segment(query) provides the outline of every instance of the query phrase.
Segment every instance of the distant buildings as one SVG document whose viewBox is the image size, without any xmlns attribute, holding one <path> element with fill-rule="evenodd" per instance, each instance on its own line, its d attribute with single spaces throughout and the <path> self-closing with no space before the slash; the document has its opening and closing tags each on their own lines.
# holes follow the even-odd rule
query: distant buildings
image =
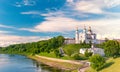
<svg viewBox="0 0 120 72">
<path fill-rule="evenodd" d="M 79 53 L 84 54 L 85 54 L 86 50 L 88 50 L 88 52 L 92 52 L 94 54 L 92 55 L 97 54 L 98 54 L 102 56 L 105 56 L 104 49 L 100 48 L 95 48 L 92 44 L 91 48 L 81 48 L 79 52 Z"/>
<path fill-rule="evenodd" d="M 90 43 L 99 44 L 105 42 L 105 40 L 99 40 L 95 37 L 97 37 L 97 33 L 96 35 L 92 30 L 90 26 L 89 25 L 88 30 L 84 25 L 84 28 L 82 32 L 79 32 L 78 27 L 77 28 L 75 32 L 75 38 L 66 38 L 64 43 L 67 44 L 77 44 L 85 42 L 86 43 Z"/>
<path fill-rule="evenodd" d="M 67 44 L 75 44 L 75 38 L 65 38 L 65 39 L 64 43 Z"/>
</svg>

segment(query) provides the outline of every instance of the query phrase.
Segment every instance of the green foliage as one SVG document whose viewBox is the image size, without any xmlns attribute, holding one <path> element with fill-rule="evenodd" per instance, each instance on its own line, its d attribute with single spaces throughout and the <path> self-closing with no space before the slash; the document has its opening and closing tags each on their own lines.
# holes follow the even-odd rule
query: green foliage
<svg viewBox="0 0 120 72">
<path fill-rule="evenodd" d="M 97 44 L 96 46 L 100 48 L 103 48 L 106 55 L 106 56 L 111 57 L 118 57 L 116 56 L 120 55 L 120 43 L 118 41 L 114 40 L 109 40 L 107 38 L 105 42 L 101 44 Z"/>
<path fill-rule="evenodd" d="M 88 57 L 92 56 L 93 53 L 92 52 L 88 52 L 88 48 L 85 52 L 85 56 Z"/>
<path fill-rule="evenodd" d="M 88 44 L 87 45 L 84 41 L 83 43 L 80 43 L 80 48 L 90 48 L 91 46 L 91 42 Z"/>
<path fill-rule="evenodd" d="M 39 55 L 48 57 L 57 58 L 54 52 L 46 53 L 48 52 L 41 52 Z"/>
<path fill-rule="evenodd" d="M 57 49 L 55 50 L 54 51 L 54 52 L 57 58 L 58 57 L 60 56 L 59 50 Z"/>
<path fill-rule="evenodd" d="M 105 42 L 109 41 L 109 39 L 107 38 L 105 38 Z"/>
<path fill-rule="evenodd" d="M 71 57 L 76 60 L 84 60 L 88 59 L 88 58 L 81 54 L 76 53 L 71 56 Z"/>
<path fill-rule="evenodd" d="M 118 41 L 112 40 L 110 40 L 104 43 L 104 48 L 106 56 L 110 56 L 115 57 L 119 55 L 120 53 L 120 45 Z"/>
<path fill-rule="evenodd" d="M 97 54 L 96 55 L 92 55 L 94 56 L 90 57 L 89 61 L 91 62 L 91 67 L 96 70 L 98 71 L 99 70 L 104 66 L 105 62 L 105 58 Z"/>
<path fill-rule="evenodd" d="M 3 53 L 7 53 L 22 54 L 32 54 L 30 55 L 38 54 L 42 52 L 46 52 L 49 53 L 55 50 L 61 46 L 63 45 L 64 41 L 64 37 L 62 36 L 57 36 L 59 37 L 55 37 L 48 40 L 44 40 L 42 41 L 29 43 L 19 44 L 11 45 L 7 47 L 2 48 L 2 50 L 0 52 Z"/>
<path fill-rule="evenodd" d="M 68 44 L 70 45 L 65 45 L 63 48 L 63 50 L 66 52 L 64 53 L 70 56 L 75 53 L 79 53 L 80 45 L 78 44 Z"/>
<path fill-rule="evenodd" d="M 79 54 L 73 54 L 72 56 L 75 60 L 79 60 L 80 58 Z"/>
</svg>

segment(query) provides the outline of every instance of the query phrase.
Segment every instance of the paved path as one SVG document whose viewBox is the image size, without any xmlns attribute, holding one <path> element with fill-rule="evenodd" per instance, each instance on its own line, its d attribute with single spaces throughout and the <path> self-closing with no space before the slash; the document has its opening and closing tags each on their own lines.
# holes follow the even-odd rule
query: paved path
<svg viewBox="0 0 120 72">
<path fill-rule="evenodd" d="M 50 60 L 54 61 L 63 62 L 71 63 L 76 64 L 81 64 L 81 62 L 79 61 L 67 60 L 59 59 L 47 57 L 36 55 L 34 56 L 38 57 Z"/>
<path fill-rule="evenodd" d="M 83 62 L 83 66 L 77 70 L 79 71 L 77 72 L 85 72 L 85 71 L 89 66 L 90 65 L 86 62 Z"/>
</svg>

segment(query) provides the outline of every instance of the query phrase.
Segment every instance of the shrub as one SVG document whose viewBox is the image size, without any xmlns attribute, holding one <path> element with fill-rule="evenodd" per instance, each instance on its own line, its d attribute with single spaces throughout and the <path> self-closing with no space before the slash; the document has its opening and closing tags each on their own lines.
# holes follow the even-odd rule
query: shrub
<svg viewBox="0 0 120 72">
<path fill-rule="evenodd" d="M 87 58 L 83 55 L 81 55 L 77 53 L 70 56 L 76 60 L 86 60 Z"/>
<path fill-rule="evenodd" d="M 93 53 L 92 52 L 88 52 L 88 50 L 85 51 L 85 56 L 88 57 L 92 56 Z"/>
<path fill-rule="evenodd" d="M 105 62 L 105 58 L 99 55 L 100 54 L 95 54 L 97 55 L 92 55 L 94 56 L 90 57 L 89 61 L 91 62 L 91 67 L 96 70 L 98 71 L 99 70 L 104 66 Z"/>
</svg>

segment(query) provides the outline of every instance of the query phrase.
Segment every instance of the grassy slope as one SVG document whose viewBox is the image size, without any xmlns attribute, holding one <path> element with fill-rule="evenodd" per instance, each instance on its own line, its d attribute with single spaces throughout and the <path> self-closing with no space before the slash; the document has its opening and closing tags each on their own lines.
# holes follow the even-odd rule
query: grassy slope
<svg viewBox="0 0 120 72">
<path fill-rule="evenodd" d="M 65 45 L 64 44 L 63 49 L 67 55 L 68 52 L 72 54 L 77 53 L 79 53 L 80 45 L 78 44 L 68 44 L 70 45 Z M 42 52 L 44 53 L 40 53 L 39 55 L 48 57 L 57 58 L 68 60 L 73 60 L 73 58 L 69 56 L 59 57 L 55 57 L 57 56 L 53 53 L 55 52 L 46 53 L 48 52 Z"/>
<path fill-rule="evenodd" d="M 111 58 L 107 61 L 107 62 L 109 66 L 101 70 L 100 72 L 120 72 L 120 57 L 115 59 Z M 85 72 L 97 72 L 95 71 L 94 70 L 90 68 L 91 69 L 87 69 L 89 70 Z"/>
<path fill-rule="evenodd" d="M 64 48 L 63 46 L 64 50 L 69 49 L 75 50 L 75 51 L 79 52 L 80 46 L 79 44 L 67 44 L 69 45 L 65 45 Z"/>
<path fill-rule="evenodd" d="M 68 45 L 66 45 L 63 47 L 63 49 L 66 53 L 68 53 L 68 54 L 71 53 L 71 54 L 74 54 L 74 53 L 79 53 L 80 45 L 79 44 L 68 44 Z M 68 52 L 69 52 L 69 53 Z"/>
</svg>

